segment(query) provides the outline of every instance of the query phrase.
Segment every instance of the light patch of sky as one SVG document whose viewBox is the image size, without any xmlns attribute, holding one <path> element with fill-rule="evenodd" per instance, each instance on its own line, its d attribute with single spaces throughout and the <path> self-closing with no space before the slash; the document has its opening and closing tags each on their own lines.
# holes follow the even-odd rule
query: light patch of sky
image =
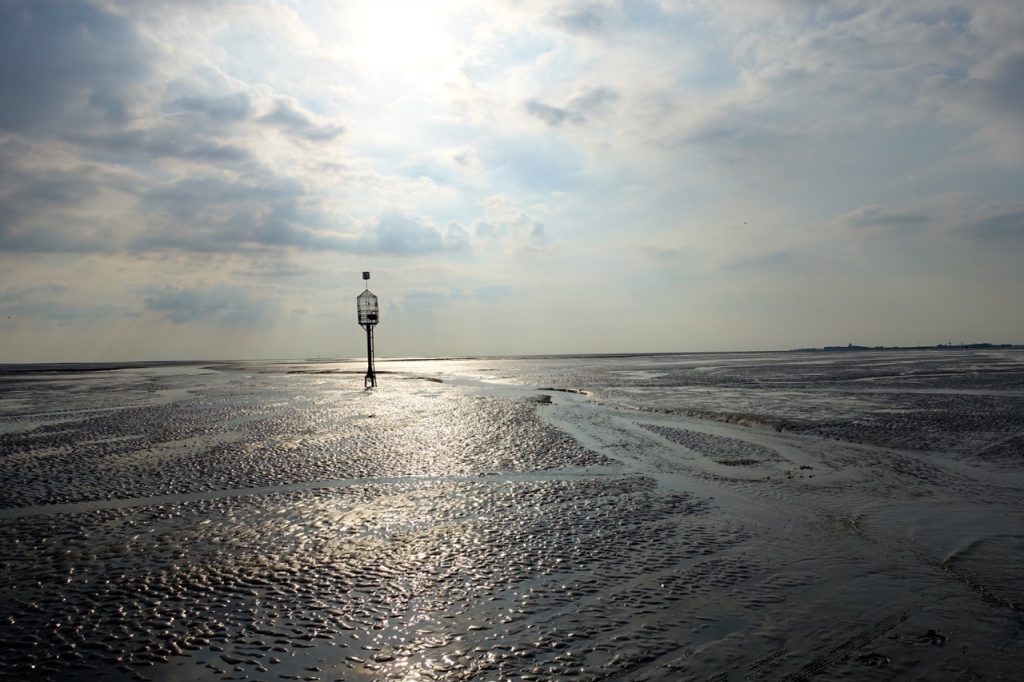
<svg viewBox="0 0 1024 682">
<path fill-rule="evenodd" d="M 491 138 L 477 151 L 489 168 L 493 184 L 506 186 L 532 193 L 553 191 L 562 192 L 581 187 L 582 180 L 579 176 L 578 152 L 558 135 L 546 131 L 533 136 L 499 136 Z"/>
<path fill-rule="evenodd" d="M 522 31 L 512 31 L 501 33 L 488 31 L 482 38 L 488 41 L 485 48 L 483 44 L 475 50 L 471 48 L 465 51 L 463 70 L 467 77 L 475 81 L 485 82 L 495 78 L 500 78 L 502 74 L 513 68 L 537 63 L 543 56 L 556 50 L 560 43 L 551 34 Z"/>
</svg>

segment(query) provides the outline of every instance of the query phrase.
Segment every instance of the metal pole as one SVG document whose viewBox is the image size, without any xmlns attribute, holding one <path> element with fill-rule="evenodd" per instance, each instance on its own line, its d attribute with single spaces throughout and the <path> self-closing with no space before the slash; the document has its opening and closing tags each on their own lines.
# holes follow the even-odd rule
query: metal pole
<svg viewBox="0 0 1024 682">
<path fill-rule="evenodd" d="M 367 337 L 367 346 L 368 366 L 367 373 L 364 380 L 364 387 L 376 387 L 376 382 L 373 361 L 373 325 L 366 325 Z"/>
</svg>

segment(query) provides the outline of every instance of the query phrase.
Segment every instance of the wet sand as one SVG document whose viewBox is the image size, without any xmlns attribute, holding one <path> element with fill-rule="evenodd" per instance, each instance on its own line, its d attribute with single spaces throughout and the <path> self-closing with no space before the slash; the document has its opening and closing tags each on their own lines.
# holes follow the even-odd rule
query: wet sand
<svg viewBox="0 0 1024 682">
<path fill-rule="evenodd" d="M 1021 679 L 1024 669 L 1024 352 L 1004 350 L 648 356 L 609 358 L 489 359 L 382 363 L 379 389 L 363 392 L 357 363 L 234 363 L 0 372 L 0 619 L 0 678 L 9 679 L 205 680 L 468 679 L 762 680 Z"/>
</svg>

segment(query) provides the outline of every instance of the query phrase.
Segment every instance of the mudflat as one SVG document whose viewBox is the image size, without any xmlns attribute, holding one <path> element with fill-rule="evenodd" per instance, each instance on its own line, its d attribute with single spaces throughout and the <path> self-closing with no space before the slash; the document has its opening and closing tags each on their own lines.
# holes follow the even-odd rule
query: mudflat
<svg viewBox="0 0 1024 682">
<path fill-rule="evenodd" d="M 1024 673 L 1024 356 L 1018 349 L 471 359 L 379 362 L 378 389 L 363 391 L 359 363 L 331 362 L 53 366 L 0 371 L 0 678 L 141 680 L 342 679 L 889 680 L 1019 679 Z"/>
</svg>

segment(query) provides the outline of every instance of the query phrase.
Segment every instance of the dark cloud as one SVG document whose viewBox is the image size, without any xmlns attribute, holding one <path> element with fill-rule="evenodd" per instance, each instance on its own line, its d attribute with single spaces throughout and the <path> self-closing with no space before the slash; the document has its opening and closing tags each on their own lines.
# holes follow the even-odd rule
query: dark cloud
<svg viewBox="0 0 1024 682">
<path fill-rule="evenodd" d="M 181 250 L 199 252 L 242 252 L 260 248 L 293 246 L 303 248 L 342 248 L 342 242 L 317 230 L 325 223 L 319 198 L 311 195 L 305 184 L 289 177 L 277 175 L 253 162 L 244 150 L 227 146 L 215 147 L 175 145 L 176 136 L 130 131 L 106 135 L 76 136 L 98 161 L 64 169 L 26 164 L 18 156 L 31 151 L 22 144 L 0 146 L 0 250 L 28 252 L 114 252 L 129 248 L 136 251 Z M 115 170 L 114 160 L 153 161 L 170 156 L 217 168 L 155 185 L 151 179 Z M 112 220 L 102 197 L 111 189 L 136 199 L 134 222 L 125 225 Z"/>
<path fill-rule="evenodd" d="M 83 171 L 89 168 L 59 169 L 49 169 L 44 173 L 35 172 L 24 165 L 18 157 L 30 151 L 27 146 L 16 144 L 2 144 L 0 148 L 0 196 L 3 200 L 3 205 L 14 213 L 26 213 L 49 207 L 65 207 L 79 205 L 98 192 L 99 182 L 94 175 Z"/>
<path fill-rule="evenodd" d="M 618 92 L 611 88 L 605 87 L 597 87 L 589 89 L 580 95 L 573 98 L 569 103 L 568 108 L 582 116 L 589 117 L 606 110 L 607 106 L 620 98 Z"/>
<path fill-rule="evenodd" d="M 534 99 L 526 101 L 523 106 L 526 112 L 550 126 L 557 127 L 564 123 L 583 124 L 589 119 L 607 111 L 608 105 L 620 98 L 616 90 L 606 87 L 592 88 L 573 98 L 563 107 L 553 106 Z"/>
<path fill-rule="evenodd" d="M 344 248 L 345 244 L 314 229 L 322 220 L 316 198 L 308 196 L 306 185 L 292 179 L 266 172 L 248 177 L 201 176 L 174 181 L 150 191 L 143 198 L 142 205 L 152 216 L 151 224 L 132 245 L 135 250 L 157 250 L 169 248 L 200 252 L 239 252 L 278 247 L 321 248 Z"/>
<path fill-rule="evenodd" d="M 605 24 L 606 19 L 609 9 L 605 6 L 594 4 L 585 4 L 571 9 L 557 16 L 555 21 L 569 32 L 580 34 L 593 34 L 599 32 Z"/>
<path fill-rule="evenodd" d="M 5 220 L 5 211 L 0 207 L 0 250 L 12 252 L 33 253 L 62 253 L 79 254 L 107 252 L 117 247 L 116 236 L 111 234 L 109 230 L 98 229 L 92 226 L 71 226 L 51 220 L 36 221 L 35 225 L 16 224 L 16 221 Z"/>
<path fill-rule="evenodd" d="M 443 232 L 421 219 L 397 213 L 387 213 L 360 236 L 342 235 L 328 230 L 319 199 L 303 183 L 265 171 L 256 175 L 231 179 L 218 176 L 203 176 L 175 181 L 152 190 L 145 195 L 142 205 L 154 219 L 131 247 L 142 252 L 169 249 L 197 252 L 236 252 L 269 251 L 286 247 L 370 254 L 414 255 L 462 251 L 469 248 L 469 234 L 460 224 L 451 222 Z M 285 272 L 277 271 L 274 276 L 284 276 Z"/>
<path fill-rule="evenodd" d="M 0 251 L 31 252 L 55 252 L 78 253 L 102 251 L 110 248 L 112 238 L 110 225 L 98 225 L 85 218 L 74 220 L 73 216 L 101 190 L 98 170 L 85 164 L 74 168 L 37 170 L 25 165 L 22 157 L 31 153 L 30 145 L 13 141 L 0 144 Z"/>
<path fill-rule="evenodd" d="M 0 3 L 0 111 L 0 128 L 17 132 L 41 131 L 69 125 L 84 126 L 100 123 L 122 125 L 131 115 L 134 88 L 150 74 L 155 51 L 124 18 L 86 2 L 46 2 L 10 0 Z"/>
<path fill-rule="evenodd" d="M 535 222 L 532 227 L 528 238 L 531 243 L 538 244 L 546 242 L 547 238 L 545 227 L 542 223 Z"/>
<path fill-rule="evenodd" d="M 921 225 L 930 221 L 931 217 L 930 213 L 922 209 L 888 209 L 873 205 L 861 207 L 839 217 L 840 222 L 855 227 L 870 227 L 879 226 L 902 227 Z"/>
<path fill-rule="evenodd" d="M 34 320 L 47 320 L 59 323 L 109 317 L 124 314 L 124 310 L 111 304 L 82 302 L 66 302 L 65 295 L 70 291 L 67 286 L 55 283 L 10 288 L 0 292 L 0 316 L 12 318 L 19 321 Z"/>
<path fill-rule="evenodd" d="M 986 242 L 1024 241 L 1024 210 L 1017 209 L 996 213 L 983 218 L 961 229 L 961 233 L 973 239 Z"/>
<path fill-rule="evenodd" d="M 67 291 L 67 287 L 63 285 L 54 283 L 17 287 L 10 288 L 0 292 L 0 305 L 7 305 L 23 303 L 39 299 L 41 297 L 47 297 L 63 293 Z"/>
<path fill-rule="evenodd" d="M 682 140 L 683 144 L 712 148 L 727 161 L 736 162 L 755 155 L 760 152 L 785 150 L 794 148 L 794 135 L 788 132 L 772 126 L 766 121 L 758 121 L 756 117 L 747 118 L 745 114 L 738 112 L 726 113 L 687 133 Z"/>
<path fill-rule="evenodd" d="M 507 234 L 507 226 L 503 224 L 501 225 L 495 225 L 489 222 L 483 221 L 478 221 L 473 225 L 475 235 L 478 239 L 488 241 L 498 239 Z"/>
<path fill-rule="evenodd" d="M 144 306 L 147 310 L 158 313 L 175 323 L 181 324 L 203 320 L 212 320 L 228 324 L 244 325 L 257 323 L 270 318 L 275 306 L 269 302 L 255 297 L 246 289 L 221 285 L 209 287 L 195 287 L 189 288 L 172 286 L 151 290 L 144 300 Z"/>
<path fill-rule="evenodd" d="M 480 146 L 479 155 L 482 162 L 489 170 L 493 181 L 498 186 L 507 188 L 516 187 L 538 192 L 564 191 L 581 187 L 580 169 L 583 163 L 578 149 L 569 143 L 545 135 L 533 137 L 513 136 L 495 138 Z"/>
<path fill-rule="evenodd" d="M 513 291 L 511 287 L 496 284 L 479 286 L 467 291 L 460 288 L 455 288 L 447 292 L 427 290 L 414 290 L 404 293 L 402 297 L 403 306 L 422 310 L 437 308 L 461 301 L 474 300 L 485 302 L 493 302 L 507 298 L 512 295 Z"/>
<path fill-rule="evenodd" d="M 546 243 L 547 239 L 546 230 L 544 224 L 528 215 L 524 213 L 520 213 L 520 215 L 512 222 L 512 226 L 519 232 L 526 235 L 527 241 L 535 246 Z"/>
<path fill-rule="evenodd" d="M 261 278 L 289 278 L 303 276 L 313 273 L 312 269 L 294 262 L 278 259 L 273 260 L 253 260 L 247 268 L 235 271 L 236 275 Z"/>
<path fill-rule="evenodd" d="M 0 225 L 0 246 L 3 250 L 11 252 L 36 253 L 91 253 L 103 251 L 103 245 L 102 240 L 76 238 L 75 235 L 57 230 L 44 232 L 38 231 L 28 231 L 8 230 Z"/>
<path fill-rule="evenodd" d="M 545 104 L 536 100 L 530 100 L 524 103 L 524 107 L 527 112 L 550 126 L 558 126 L 568 120 L 577 123 L 581 123 L 584 119 L 566 109 Z"/>
<path fill-rule="evenodd" d="M 437 308 L 448 304 L 449 300 L 449 296 L 443 293 L 430 291 L 414 290 L 405 293 L 402 297 L 402 306 L 414 310 L 423 310 Z"/>
<path fill-rule="evenodd" d="M 273 206 L 283 202 L 293 201 L 305 196 L 306 187 L 299 181 L 281 176 L 276 176 L 268 172 L 262 175 L 232 178 L 219 175 L 205 175 L 180 179 L 153 189 L 145 197 L 148 206 L 170 212 L 183 221 L 195 220 L 203 215 L 204 208 L 211 208 L 215 211 L 221 211 L 226 205 L 249 204 L 260 206 Z"/>
<path fill-rule="evenodd" d="M 685 256 L 684 252 L 678 249 L 659 247 L 648 246 L 644 247 L 640 247 L 639 251 L 642 255 L 651 260 L 660 261 L 672 262 L 680 260 Z"/>
<path fill-rule="evenodd" d="M 262 126 L 271 126 L 297 141 L 322 142 L 338 138 L 344 127 L 315 117 L 292 98 L 271 95 L 231 79 L 213 66 L 198 65 L 177 79 L 164 83 L 155 64 L 168 53 L 128 18 L 132 12 L 117 13 L 86 0 L 45 2 L 0 0 L 0 131 L 14 133 L 0 144 L 0 250 L 27 252 L 114 252 L 128 247 L 136 250 L 243 251 L 258 248 L 288 247 L 342 249 L 355 245 L 317 230 L 325 222 L 320 202 L 303 184 L 260 166 L 253 152 Z M 112 192 L 127 198 L 116 205 L 137 213 L 131 224 L 118 224 L 110 217 Z"/>
<path fill-rule="evenodd" d="M 486 301 L 491 301 L 508 297 L 512 295 L 512 288 L 504 285 L 484 285 L 476 288 L 473 293 L 473 297 Z"/>
<path fill-rule="evenodd" d="M 460 228 L 454 232 L 450 229 L 447 235 L 443 235 L 435 228 L 415 218 L 396 213 L 390 213 L 382 216 L 376 225 L 358 241 L 357 250 L 364 253 L 382 253 L 398 255 L 414 255 L 436 253 L 446 251 L 457 251 L 466 247 L 468 235 Z"/>
<path fill-rule="evenodd" d="M 289 133 L 311 142 L 329 141 L 341 135 L 345 130 L 343 126 L 334 124 L 320 123 L 309 113 L 305 111 L 291 99 L 282 97 L 277 99 L 271 112 L 258 119 L 260 122 L 271 125 Z"/>
<path fill-rule="evenodd" d="M 127 315 L 127 311 L 117 306 L 106 304 L 93 304 L 77 302 L 69 303 L 51 300 L 5 305 L 0 305 L 0 315 L 9 316 L 20 321 L 47 320 L 59 323 L 79 322 Z"/>
<path fill-rule="evenodd" d="M 992 101 L 997 105 L 1020 115 L 1024 115 L 1024 51 L 1018 51 L 1005 56 L 995 64 L 991 76 L 987 81 L 988 90 Z"/>
<path fill-rule="evenodd" d="M 444 238 L 447 250 L 454 251 L 462 251 L 470 248 L 470 239 L 468 231 L 458 222 L 450 222 L 447 227 Z"/>
<path fill-rule="evenodd" d="M 511 237 L 520 242 L 524 241 L 531 246 L 540 246 L 548 242 L 545 225 L 531 216 L 522 211 L 513 217 L 495 223 L 482 221 L 476 222 L 473 226 L 473 233 L 479 242 L 486 244 L 503 241 Z"/>
<path fill-rule="evenodd" d="M 125 130 L 109 133 L 92 134 L 88 133 L 68 135 L 64 138 L 84 147 L 84 152 L 96 158 L 116 162 L 120 161 L 151 162 L 164 159 L 179 159 L 219 165 L 253 161 L 251 153 L 243 147 L 229 143 L 218 142 L 194 127 L 165 126 L 157 128 Z"/>
<path fill-rule="evenodd" d="M 197 94 L 190 94 L 179 97 L 168 104 L 173 113 L 182 112 L 200 113 L 218 122 L 233 122 L 242 121 L 250 118 L 253 108 L 252 98 L 246 93 L 239 92 L 216 96 Z"/>
<path fill-rule="evenodd" d="M 937 109 L 971 129 L 988 132 L 995 157 L 1007 156 L 1016 165 L 1020 155 L 1018 151 L 1024 143 L 1024 49 L 1017 47 L 1001 53 L 980 64 L 966 64 L 956 71 L 927 79 L 922 86 L 922 92 Z"/>
<path fill-rule="evenodd" d="M 796 251 L 784 249 L 760 254 L 732 261 L 723 265 L 720 270 L 728 271 L 790 272 L 803 267 L 807 265 L 807 259 L 802 257 Z"/>
</svg>

